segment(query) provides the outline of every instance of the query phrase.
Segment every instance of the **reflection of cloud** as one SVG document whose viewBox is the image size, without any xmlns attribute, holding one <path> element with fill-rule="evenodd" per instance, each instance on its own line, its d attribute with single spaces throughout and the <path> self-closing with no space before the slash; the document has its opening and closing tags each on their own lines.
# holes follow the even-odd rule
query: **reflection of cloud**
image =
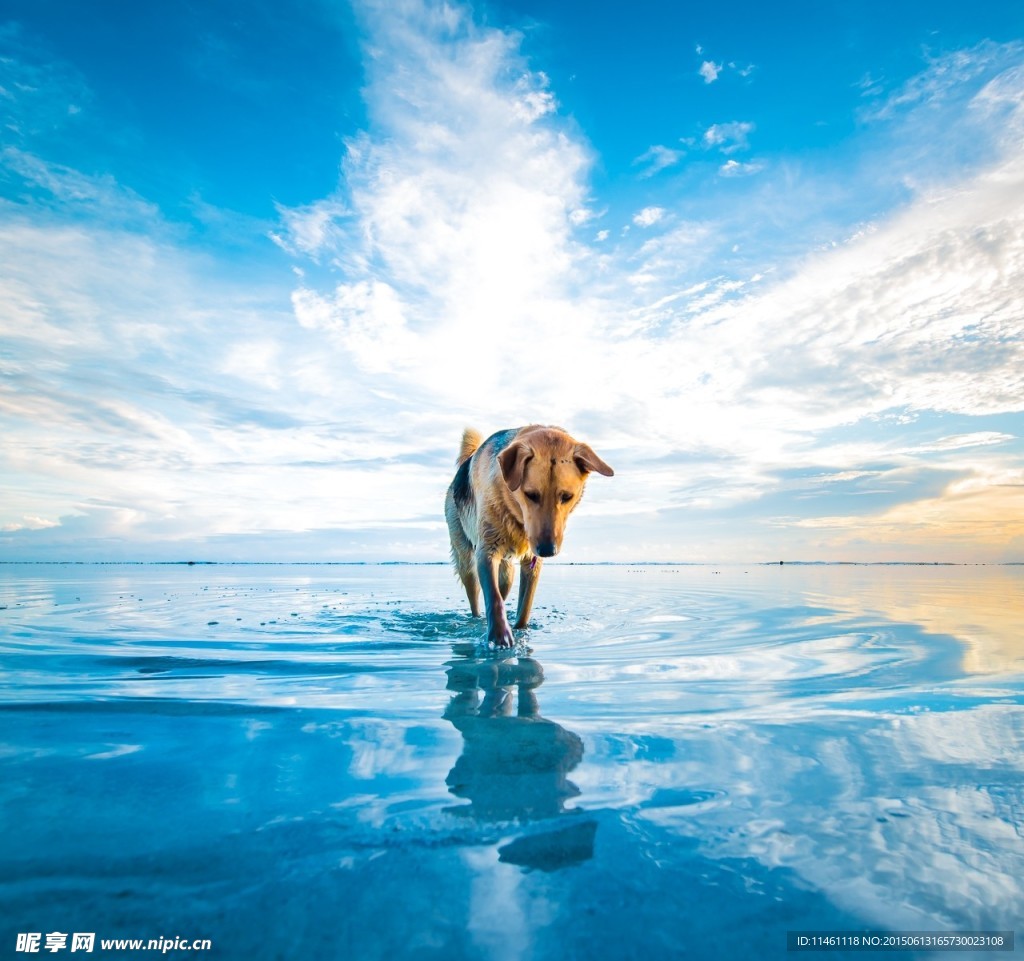
<svg viewBox="0 0 1024 961">
<path fill-rule="evenodd" d="M 835 598 L 835 606 L 877 611 L 895 624 L 917 624 L 935 636 L 951 635 L 964 646 L 963 667 L 966 673 L 997 675 L 1014 675 L 1024 666 L 1024 637 L 1019 627 L 1024 621 L 1024 596 L 1013 568 L 988 568 L 983 582 L 965 576 L 964 568 L 924 567 L 915 568 L 917 576 L 872 577 L 863 582 L 846 579 L 844 587 L 859 585 L 857 592 Z M 842 592 L 842 588 L 833 585 L 831 591 Z"/>
<path fill-rule="evenodd" d="M 734 865 L 753 856 L 763 868 L 795 873 L 800 883 L 869 925 L 891 928 L 1003 927 L 1024 908 L 1024 894 L 1014 879 L 1024 870 L 1020 830 L 1022 768 L 1019 693 L 1024 654 L 1019 627 L 1024 617 L 1020 572 L 1013 568 L 787 566 L 734 571 L 722 612 L 687 591 L 709 583 L 707 572 L 647 572 L 646 618 L 610 625 L 596 638 L 586 659 L 569 650 L 558 677 L 583 685 L 596 713 L 575 726 L 586 739 L 588 762 L 575 777 L 588 807 L 628 809 L 713 860 Z M 609 731 L 606 710 L 615 692 L 642 675 L 643 697 L 635 699 L 631 715 Z M 641 664 L 608 655 L 625 639 L 646 654 Z M 698 615 L 687 620 L 668 620 L 671 613 Z"/>
<path fill-rule="evenodd" d="M 1019 758 L 998 746 L 1019 743 L 1013 716 L 1001 707 L 918 715 L 793 717 L 776 732 L 767 717 L 751 723 L 738 718 L 709 726 L 706 715 L 675 731 L 672 753 L 652 761 L 649 743 L 664 740 L 664 727 L 654 736 L 618 737 L 606 746 L 595 732 L 592 763 L 596 770 L 616 762 L 614 779 L 604 769 L 597 777 L 613 783 L 616 799 L 630 798 L 641 818 L 698 847 L 705 858 L 735 863 L 753 857 L 766 869 L 790 870 L 834 904 L 875 927 L 912 929 L 931 928 L 938 919 L 948 919 L 951 927 L 1001 928 L 1024 907 L 1016 878 L 1024 865 L 1020 852 L 1016 788 L 1007 786 L 1019 779 Z M 979 766 L 979 787 L 950 777 L 950 767 Z M 582 781 L 583 794 L 594 803 L 608 788 Z"/>
<path fill-rule="evenodd" d="M 386 771 L 389 775 L 414 772 L 420 767 L 415 745 L 408 741 L 407 730 L 389 721 L 367 719 L 354 726 L 348 741 L 352 754 L 349 770 L 350 777 L 362 781 L 371 781 Z"/>
</svg>

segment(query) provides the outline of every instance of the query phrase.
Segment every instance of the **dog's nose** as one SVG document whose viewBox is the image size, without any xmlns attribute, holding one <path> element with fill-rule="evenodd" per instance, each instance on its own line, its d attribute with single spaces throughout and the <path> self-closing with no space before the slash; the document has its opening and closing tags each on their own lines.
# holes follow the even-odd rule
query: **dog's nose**
<svg viewBox="0 0 1024 961">
<path fill-rule="evenodd" d="M 535 553 L 541 557 L 546 558 L 553 557 L 557 552 L 557 547 L 552 540 L 546 540 L 538 543 L 535 549 Z"/>
</svg>

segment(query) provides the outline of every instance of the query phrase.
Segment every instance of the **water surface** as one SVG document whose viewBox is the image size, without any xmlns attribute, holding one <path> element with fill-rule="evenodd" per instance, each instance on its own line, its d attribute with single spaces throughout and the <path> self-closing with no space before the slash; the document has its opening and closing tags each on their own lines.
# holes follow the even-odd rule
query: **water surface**
<svg viewBox="0 0 1024 961">
<path fill-rule="evenodd" d="M 1011 930 L 1024 909 L 1024 612 L 1022 567 L 597 567 L 547 565 L 531 627 L 512 653 L 487 652 L 451 571 L 432 566 L 0 566 L 0 950 L 13 956 L 17 932 L 94 932 L 100 937 L 210 938 L 216 958 L 491 959 L 786 957 L 787 930 Z"/>
</svg>

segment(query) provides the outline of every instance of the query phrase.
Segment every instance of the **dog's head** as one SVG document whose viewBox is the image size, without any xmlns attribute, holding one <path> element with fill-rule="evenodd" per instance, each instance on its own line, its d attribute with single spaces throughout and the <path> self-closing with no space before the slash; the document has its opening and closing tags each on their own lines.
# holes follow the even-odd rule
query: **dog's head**
<svg viewBox="0 0 1024 961">
<path fill-rule="evenodd" d="M 591 472 L 613 477 L 614 471 L 588 445 L 578 442 L 563 431 L 553 428 L 538 428 L 522 432 L 513 443 L 503 450 L 498 458 L 504 480 L 520 507 L 529 544 L 534 553 L 541 557 L 553 557 L 560 550 L 567 518 L 581 500 L 587 478 Z"/>
</svg>

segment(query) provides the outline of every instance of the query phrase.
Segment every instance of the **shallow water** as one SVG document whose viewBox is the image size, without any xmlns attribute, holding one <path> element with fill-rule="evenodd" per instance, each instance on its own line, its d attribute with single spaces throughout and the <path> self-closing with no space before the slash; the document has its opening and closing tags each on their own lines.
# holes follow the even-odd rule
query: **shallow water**
<svg viewBox="0 0 1024 961">
<path fill-rule="evenodd" d="M 1024 567 L 580 567 L 551 564 L 545 570 L 531 627 L 512 653 L 488 652 L 448 568 L 394 566 L 0 566 L 0 945 L 13 956 L 17 933 L 90 932 L 102 937 L 211 939 L 214 957 L 389 959 L 619 959 L 788 957 L 786 932 L 812 930 L 1010 930 L 1024 913 Z"/>
</svg>

